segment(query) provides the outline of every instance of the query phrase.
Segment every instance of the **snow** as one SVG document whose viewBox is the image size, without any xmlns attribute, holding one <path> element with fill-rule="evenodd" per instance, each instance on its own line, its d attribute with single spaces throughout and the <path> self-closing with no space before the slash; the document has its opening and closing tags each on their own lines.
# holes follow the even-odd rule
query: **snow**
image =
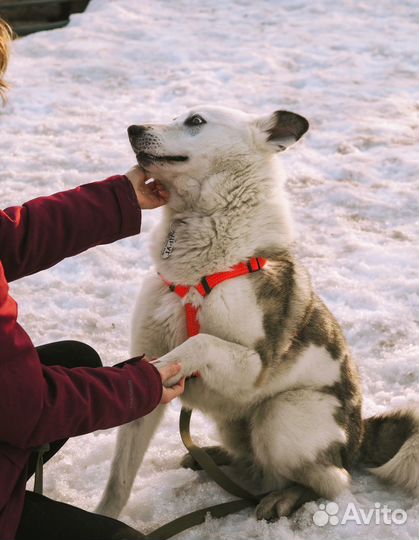
<svg viewBox="0 0 419 540">
<path fill-rule="evenodd" d="M 140 2 L 92 0 L 85 14 L 72 15 L 69 27 L 26 37 L 15 42 L 8 78 L 13 85 L 7 107 L 0 114 L 1 172 L 2 203 L 4 207 L 128 170 L 134 160 L 126 136 L 127 125 L 149 121 L 167 121 L 195 103 L 217 103 L 263 114 L 281 108 L 301 113 L 311 121 L 310 135 L 284 157 L 299 236 L 299 252 L 312 275 L 316 287 L 343 326 L 361 370 L 365 393 L 364 415 L 417 402 L 418 315 L 417 76 L 417 6 L 414 0 L 349 1 L 243 0 L 189 0 Z M 46 271 L 12 284 L 11 291 L 20 304 L 20 321 L 37 344 L 68 338 L 83 340 L 95 346 L 108 366 L 127 357 L 130 316 L 136 292 L 151 264 L 147 248 L 149 231 L 159 218 L 159 211 L 145 212 L 142 235 L 97 248 Z M 356 524 L 316 526 L 311 518 L 318 506 L 312 502 L 290 518 L 271 524 L 256 521 L 251 508 L 221 520 L 210 519 L 203 525 L 178 536 L 183 540 L 200 538 L 241 539 L 417 538 L 418 506 L 414 499 L 395 489 L 388 489 L 365 472 L 355 471 L 351 492 L 338 499 L 342 510 L 349 501 L 369 510 L 377 503 L 408 512 L 405 525 Z M 146 532 L 190 510 L 230 499 L 205 474 L 178 468 L 183 451 L 177 429 L 179 403 L 170 406 L 168 414 L 149 451 L 121 519 Z M 70 440 L 46 468 L 46 495 L 93 510 L 105 485 L 115 439 L 115 429 Z M 193 420 L 193 437 L 202 444 L 214 443 L 217 438 L 209 421 L 195 412 Z"/>
</svg>

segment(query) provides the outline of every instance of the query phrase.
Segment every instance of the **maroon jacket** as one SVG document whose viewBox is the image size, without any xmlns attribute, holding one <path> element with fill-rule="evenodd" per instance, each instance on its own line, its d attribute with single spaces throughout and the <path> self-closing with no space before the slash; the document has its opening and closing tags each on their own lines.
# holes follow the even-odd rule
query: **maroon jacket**
<svg viewBox="0 0 419 540">
<path fill-rule="evenodd" d="M 24 499 L 28 458 L 33 448 L 45 443 L 123 424 L 147 414 L 156 407 L 161 398 L 162 389 L 161 376 L 152 365 L 140 359 L 135 359 L 119 367 L 87 368 L 69 369 L 57 366 L 48 367 L 41 365 L 36 350 L 29 337 L 17 322 L 17 305 L 9 295 L 7 281 L 11 281 L 47 268 L 65 258 L 79 253 L 95 245 L 108 243 L 140 232 L 141 213 L 132 185 L 126 177 L 116 176 L 101 182 L 93 183 L 47 197 L 33 200 L 20 207 L 11 207 L 0 213 L 0 539 L 5 540 L 13 539 L 20 519 Z"/>
</svg>

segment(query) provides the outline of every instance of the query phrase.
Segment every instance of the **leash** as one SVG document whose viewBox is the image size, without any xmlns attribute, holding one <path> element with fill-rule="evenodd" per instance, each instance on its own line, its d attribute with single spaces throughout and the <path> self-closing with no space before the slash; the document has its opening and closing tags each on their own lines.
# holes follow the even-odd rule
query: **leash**
<svg viewBox="0 0 419 540">
<path fill-rule="evenodd" d="M 190 528 L 205 522 L 208 514 L 215 518 L 220 518 L 237 512 L 252 506 L 256 506 L 261 499 L 266 494 L 255 495 L 243 488 L 222 472 L 208 453 L 194 443 L 190 434 L 190 422 L 192 411 L 182 408 L 180 416 L 179 428 L 182 441 L 188 451 L 191 455 L 208 475 L 214 481 L 226 491 L 239 498 L 235 500 L 203 508 L 187 514 L 176 519 L 162 526 L 145 536 L 144 540 L 165 540 L 174 536 Z"/>
<path fill-rule="evenodd" d="M 212 458 L 205 450 L 194 444 L 190 434 L 190 421 L 193 410 L 181 409 L 179 428 L 183 444 L 194 459 L 208 475 L 212 479 L 221 487 L 226 491 L 237 497 L 248 500 L 254 504 L 259 503 L 260 497 L 256 496 L 245 489 L 229 478 L 216 464 Z"/>
<path fill-rule="evenodd" d="M 166 540 L 182 532 L 205 522 L 208 514 L 215 518 L 221 518 L 257 504 L 265 494 L 255 495 L 248 491 L 228 477 L 216 464 L 208 453 L 194 443 L 190 434 L 190 423 L 192 411 L 182 408 L 180 415 L 179 428 L 182 441 L 189 453 L 208 475 L 214 481 L 227 492 L 239 498 L 238 499 L 207 507 L 189 513 L 167 523 L 144 536 L 144 540 Z M 38 455 L 35 473 L 35 479 L 34 492 L 42 494 L 43 488 L 43 454 L 49 450 L 49 445 L 43 445 L 38 451 Z"/>
<path fill-rule="evenodd" d="M 42 495 L 43 491 L 43 455 L 50 450 L 50 446 L 48 443 L 41 446 L 37 449 L 37 459 L 36 463 L 35 470 L 34 492 Z"/>
</svg>

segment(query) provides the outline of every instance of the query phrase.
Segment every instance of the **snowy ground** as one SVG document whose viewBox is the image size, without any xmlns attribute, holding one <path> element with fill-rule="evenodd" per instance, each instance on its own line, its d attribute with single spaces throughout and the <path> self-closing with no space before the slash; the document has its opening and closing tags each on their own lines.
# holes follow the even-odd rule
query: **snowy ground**
<svg viewBox="0 0 419 540">
<path fill-rule="evenodd" d="M 312 131 L 300 145 L 284 157 L 289 173 L 289 187 L 299 234 L 299 250 L 319 291 L 343 325 L 364 378 L 366 415 L 418 401 L 416 363 L 418 356 L 418 289 L 417 104 L 417 8 L 415 0 L 350 1 L 242 0 L 154 0 L 149 2 L 93 0 L 85 14 L 73 16 L 68 28 L 32 35 L 16 42 L 9 77 L 13 85 L 8 106 L 0 113 L 1 187 L 3 207 L 127 170 L 133 161 L 125 130 L 130 123 L 170 119 L 191 105 L 202 102 L 224 104 L 262 113 L 285 107 L 309 117 Z M 20 304 L 20 320 L 37 344 L 65 338 L 83 339 L 96 347 L 108 365 L 126 358 L 128 347 L 128 328 L 134 295 L 150 265 L 147 244 L 149 230 L 160 217 L 157 211 L 145 214 L 142 236 L 90 251 L 48 271 L 12 284 L 12 293 Z M 296 516 L 272 524 L 256 521 L 251 510 L 220 520 L 208 520 L 207 524 L 179 536 L 182 540 L 201 538 L 237 539 L 376 538 L 417 538 L 417 503 L 397 490 L 389 490 L 367 475 L 356 472 L 351 493 L 340 497 L 341 509 L 350 501 L 370 510 L 377 502 L 408 511 L 406 525 L 330 525 L 320 528 L 313 524 L 314 503 L 305 506 Z M 148 454 L 122 519 L 146 531 L 190 510 L 230 498 L 202 474 L 178 468 L 183 451 L 177 431 L 178 403 L 170 411 Z M 46 495 L 93 510 L 105 483 L 116 431 L 108 431 L 73 439 L 46 468 Z M 192 431 L 199 442 L 207 443 L 215 437 L 207 419 L 195 414 Z"/>
</svg>

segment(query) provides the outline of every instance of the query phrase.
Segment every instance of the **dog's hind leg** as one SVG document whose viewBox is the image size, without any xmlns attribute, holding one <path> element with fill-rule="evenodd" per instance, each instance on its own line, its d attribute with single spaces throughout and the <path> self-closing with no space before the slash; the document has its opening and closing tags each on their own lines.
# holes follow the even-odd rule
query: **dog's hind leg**
<svg viewBox="0 0 419 540">
<path fill-rule="evenodd" d="M 112 464 L 110 476 L 102 498 L 96 510 L 97 513 L 113 517 L 117 517 L 128 500 L 136 474 L 140 466 L 151 439 L 162 417 L 165 407 L 161 405 L 152 412 L 146 416 L 120 427 L 118 431 L 117 442 L 115 453 Z"/>
<path fill-rule="evenodd" d="M 270 521 L 277 519 L 279 517 L 288 516 L 307 502 L 316 500 L 320 497 L 312 489 L 300 484 L 293 484 L 280 491 L 275 491 L 264 497 L 255 510 L 257 519 L 264 519 Z"/>
<path fill-rule="evenodd" d="M 344 428 L 335 417 L 340 408 L 340 403 L 335 396 L 313 389 L 307 388 L 283 392 L 260 406 L 253 416 L 252 444 L 256 461 L 272 484 L 278 483 L 274 491 L 262 499 L 257 508 L 257 517 L 262 520 L 289 515 L 306 501 L 314 499 L 318 496 L 333 499 L 350 485 L 350 476 L 342 464 L 341 451 L 345 447 L 347 436 Z"/>
</svg>

